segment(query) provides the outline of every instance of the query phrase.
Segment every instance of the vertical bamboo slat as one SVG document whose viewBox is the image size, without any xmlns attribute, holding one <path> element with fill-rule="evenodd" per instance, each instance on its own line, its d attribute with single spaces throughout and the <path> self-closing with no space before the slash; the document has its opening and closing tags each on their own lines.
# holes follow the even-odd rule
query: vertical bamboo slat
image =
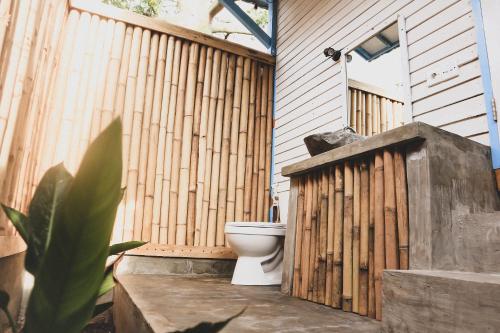
<svg viewBox="0 0 500 333">
<path fill-rule="evenodd" d="M 319 232 L 319 250 L 320 248 L 319 257 L 318 284 L 318 302 L 325 303 L 326 283 L 327 262 L 328 222 L 328 212 L 329 202 L 328 198 L 329 188 L 329 173 L 327 168 L 321 172 L 321 190 L 320 201 Z"/>
<path fill-rule="evenodd" d="M 309 264 L 310 256 L 311 234 L 312 215 L 313 185 L 314 181 L 312 175 L 307 175 L 305 189 L 305 214 L 303 230 L 303 235 L 301 253 L 301 276 L 302 276 L 300 288 L 300 297 L 304 299 L 308 299 L 309 281 Z"/>
<path fill-rule="evenodd" d="M 301 283 L 301 253 L 303 238 L 303 228 L 305 208 L 305 196 L 306 178 L 302 176 L 299 181 L 299 191 L 297 201 L 296 229 L 295 244 L 294 263 L 293 280 L 293 284 L 292 295 L 296 297 L 300 297 Z"/>
<path fill-rule="evenodd" d="M 409 236 L 408 221 L 408 203 L 407 192 L 406 171 L 405 160 L 403 154 L 399 150 L 395 150 L 394 155 L 395 190 L 396 195 L 397 213 L 398 244 L 399 246 L 399 268 L 404 270 L 409 269 L 409 258 L 408 247 L 409 245 L 408 240 Z"/>
<path fill-rule="evenodd" d="M 375 226 L 375 170 L 374 157 L 371 156 L 369 166 L 369 186 L 370 190 L 369 199 L 369 221 L 368 244 L 368 316 L 375 319 L 376 313 L 375 290 L 375 266 L 374 259 L 375 255 L 374 248 Z"/>
<path fill-rule="evenodd" d="M 249 221 L 251 219 L 252 199 L 252 187 L 251 189 L 253 174 L 253 163 L 254 141 L 255 115 L 256 108 L 257 78 L 257 67 L 255 62 L 252 62 L 250 67 L 250 61 L 247 66 L 251 73 L 250 75 L 250 88 L 248 117 L 245 117 L 245 122 L 247 130 L 246 136 L 247 140 L 246 145 L 246 151 L 243 155 L 243 149 L 239 147 L 239 152 L 245 160 L 244 167 L 245 173 L 239 176 L 245 177 L 241 181 L 240 185 L 244 185 L 244 190 L 239 187 L 239 197 L 237 191 L 237 203 L 242 204 L 243 206 L 243 217 L 245 221 Z M 238 172 L 241 172 L 240 166 L 240 162 L 238 162 Z M 243 112 L 241 117 L 244 117 Z M 237 160 L 240 161 L 240 156 Z"/>
<path fill-rule="evenodd" d="M 230 144 L 231 134 L 231 124 L 233 107 L 234 91 L 234 80 L 236 60 L 234 56 L 230 56 L 229 58 L 225 92 L 224 111 L 222 130 L 222 139 L 219 176 L 218 193 L 217 218 L 216 227 L 217 227 L 216 236 L 216 245 L 221 246 L 225 245 L 224 232 L 224 228 L 226 220 L 226 211 L 229 165 Z"/>
<path fill-rule="evenodd" d="M 268 94 L 269 70 L 265 66 L 262 75 L 263 79 L 262 82 L 261 97 L 260 120 L 259 148 L 258 163 L 258 172 L 257 195 L 257 212 L 256 221 L 264 221 L 264 210 L 265 181 L 266 143 L 266 134 L 267 110 Z"/>
<path fill-rule="evenodd" d="M 385 267 L 385 237 L 384 214 L 384 162 L 382 152 L 378 152 L 375 154 L 374 189 L 374 267 L 375 289 L 375 309 L 376 317 L 379 321 L 382 315 L 381 310 L 382 312 L 382 273 Z"/>
<path fill-rule="evenodd" d="M 317 228 L 317 223 L 318 215 L 317 217 L 318 201 L 318 178 L 316 173 L 312 174 L 312 178 L 311 219 L 311 228 L 310 235 L 311 233 L 309 248 L 309 264 L 308 288 L 307 299 L 312 301 L 315 283 L 315 277 L 317 272 L 315 263 L 317 258 L 316 248 Z"/>
<path fill-rule="evenodd" d="M 201 115 L 202 109 L 204 83 L 205 79 L 210 74 L 206 74 L 206 68 L 212 69 L 206 63 L 212 59 L 211 54 L 208 58 L 207 49 L 204 45 L 201 47 L 199 64 L 197 72 L 195 99 L 193 121 L 193 131 L 192 140 L 190 161 L 189 180 L 187 212 L 187 235 L 186 241 L 188 246 L 193 246 L 195 242 L 196 216 L 196 197 L 198 166 L 198 153 L 200 134 Z"/>
<path fill-rule="evenodd" d="M 361 315 L 368 315 L 368 285 L 369 263 L 369 209 L 370 203 L 369 199 L 370 195 L 369 172 L 367 164 L 365 160 L 363 160 L 360 165 L 360 202 L 359 206 L 360 214 L 359 218 L 360 222 L 359 233 L 360 237 L 359 252 L 359 305 L 358 310 Z"/>
<path fill-rule="evenodd" d="M 180 138 L 180 142 L 178 143 L 181 147 L 180 168 L 177 187 L 178 189 L 178 198 L 176 216 L 176 244 L 186 245 L 188 219 L 187 218 L 188 205 L 189 187 L 185 184 L 189 184 L 190 174 L 191 152 L 192 145 L 195 102 L 197 82 L 197 76 L 199 56 L 199 44 L 193 42 L 189 48 L 189 60 L 187 76 L 187 84 L 185 94 L 183 129 Z"/>
<path fill-rule="evenodd" d="M 344 164 L 344 213 L 343 236 L 343 283 L 342 306 L 343 311 L 352 311 L 352 277 L 353 273 L 352 268 L 352 259 L 353 255 L 352 251 L 353 235 L 353 169 L 351 163 L 347 161 Z"/>
<path fill-rule="evenodd" d="M 359 279 L 360 257 L 360 213 L 361 215 L 360 198 L 361 191 L 360 184 L 360 172 L 359 163 L 356 161 L 353 166 L 353 216 L 352 239 L 352 269 L 353 273 L 352 284 L 352 311 L 359 314 L 359 286 L 360 288 Z"/>
<path fill-rule="evenodd" d="M 398 249 L 397 238 L 396 204 L 395 191 L 394 170 L 394 166 L 392 152 L 385 149 L 383 153 L 384 173 L 384 205 L 385 227 L 385 251 L 386 269 L 398 269 L 399 267 Z"/>
<path fill-rule="evenodd" d="M 327 254 L 325 288 L 325 305 L 332 305 L 333 287 L 333 270 L 334 248 L 334 238 L 335 216 L 335 172 L 333 168 L 328 168 L 327 172 L 328 176 L 328 193 L 327 234 Z"/>
<path fill-rule="evenodd" d="M 342 289 L 343 275 L 342 271 L 343 257 L 343 230 L 344 208 L 344 176 L 341 168 L 338 164 L 335 168 L 335 210 L 334 217 L 335 215 L 334 228 L 333 273 L 333 283 L 332 306 L 336 308 L 342 308 Z"/>
</svg>

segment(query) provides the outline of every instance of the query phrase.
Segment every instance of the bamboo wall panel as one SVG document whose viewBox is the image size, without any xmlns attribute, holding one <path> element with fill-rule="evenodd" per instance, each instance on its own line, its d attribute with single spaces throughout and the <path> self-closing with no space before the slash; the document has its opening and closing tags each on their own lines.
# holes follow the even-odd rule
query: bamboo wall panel
<svg viewBox="0 0 500 333">
<path fill-rule="evenodd" d="M 373 155 L 358 159 L 345 161 L 339 164 L 307 173 L 298 177 L 298 192 L 296 210 L 296 228 L 292 295 L 298 297 L 363 315 L 381 319 L 382 283 L 381 276 L 383 269 L 408 269 L 408 220 L 407 185 L 404 154 L 396 148 L 378 151 Z"/>
<path fill-rule="evenodd" d="M 230 47 L 222 49 L 122 21 L 68 8 L 66 2 L 61 0 L 29 1 L 1 1 L 0 10 L 2 17 L 16 12 L 6 29 L 0 24 L 0 77 L 1 81 L 0 120 L 1 161 L 12 159 L 5 173 L 4 188 L 9 188 L 9 197 L 3 199 L 19 209 L 25 207 L 43 173 L 52 165 L 62 162 L 74 173 L 88 144 L 117 116 L 123 120 L 123 165 L 122 185 L 126 191 L 118 212 L 113 241 L 141 239 L 156 245 L 225 247 L 224 226 L 227 221 L 268 221 L 270 202 L 270 174 L 272 131 L 273 66 L 255 56 L 232 53 Z"/>
<path fill-rule="evenodd" d="M 353 128 L 358 133 L 365 136 L 372 136 L 403 125 L 403 103 L 399 101 L 364 90 L 352 87 L 349 87 L 349 126 Z"/>
</svg>

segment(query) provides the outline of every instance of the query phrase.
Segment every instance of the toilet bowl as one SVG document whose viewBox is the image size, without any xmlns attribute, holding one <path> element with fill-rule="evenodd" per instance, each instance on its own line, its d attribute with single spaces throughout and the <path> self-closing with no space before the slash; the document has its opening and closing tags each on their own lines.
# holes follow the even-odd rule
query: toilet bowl
<svg viewBox="0 0 500 333">
<path fill-rule="evenodd" d="M 282 265 L 283 255 L 283 242 L 286 230 L 286 224 L 262 222 L 228 222 L 225 226 L 225 232 L 228 243 L 238 257 L 231 283 L 239 285 L 277 285 L 281 284 Z"/>
</svg>

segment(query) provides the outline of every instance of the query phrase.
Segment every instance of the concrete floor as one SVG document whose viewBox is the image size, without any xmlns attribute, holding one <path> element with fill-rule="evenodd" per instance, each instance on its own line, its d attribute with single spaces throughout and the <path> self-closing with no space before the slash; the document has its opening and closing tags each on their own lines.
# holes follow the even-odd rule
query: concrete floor
<svg viewBox="0 0 500 333">
<path fill-rule="evenodd" d="M 371 319 L 284 295 L 280 292 L 279 287 L 232 286 L 226 278 L 179 277 L 160 275 L 126 275 L 119 278 L 121 284 L 115 292 L 115 322 L 118 332 L 170 332 L 191 327 L 202 321 L 213 322 L 223 320 L 247 307 L 245 313 L 230 323 L 222 332 L 322 332 L 381 332 L 381 323 Z"/>
</svg>

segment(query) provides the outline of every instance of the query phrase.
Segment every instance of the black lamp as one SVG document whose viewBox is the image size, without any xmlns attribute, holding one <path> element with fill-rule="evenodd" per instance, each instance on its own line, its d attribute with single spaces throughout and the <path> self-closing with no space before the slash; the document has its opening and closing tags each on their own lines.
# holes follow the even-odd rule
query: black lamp
<svg viewBox="0 0 500 333">
<path fill-rule="evenodd" d="M 330 47 L 329 47 L 324 50 L 324 54 L 327 58 L 331 58 L 335 62 L 339 60 L 341 55 L 341 51 L 340 50 L 336 50 Z"/>
</svg>

